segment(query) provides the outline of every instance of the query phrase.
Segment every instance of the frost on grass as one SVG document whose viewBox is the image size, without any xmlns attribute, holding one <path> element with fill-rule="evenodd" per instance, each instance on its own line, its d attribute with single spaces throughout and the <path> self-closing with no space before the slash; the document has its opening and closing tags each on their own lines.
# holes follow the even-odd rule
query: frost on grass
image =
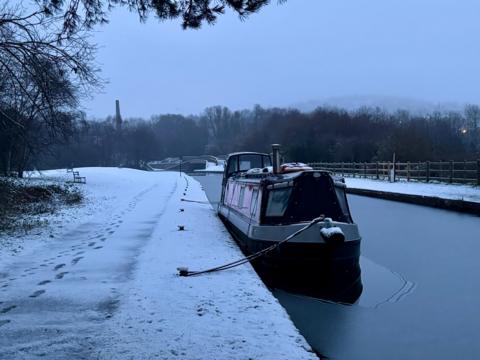
<svg viewBox="0 0 480 360">
<path fill-rule="evenodd" d="M 0 233 L 12 234 L 18 232 L 26 233 L 39 226 L 45 225 L 47 221 L 43 215 L 55 213 L 60 207 L 75 205 L 82 202 L 82 194 L 77 187 L 69 183 L 58 181 L 40 181 L 37 179 L 22 179 L 0 178 Z"/>
</svg>

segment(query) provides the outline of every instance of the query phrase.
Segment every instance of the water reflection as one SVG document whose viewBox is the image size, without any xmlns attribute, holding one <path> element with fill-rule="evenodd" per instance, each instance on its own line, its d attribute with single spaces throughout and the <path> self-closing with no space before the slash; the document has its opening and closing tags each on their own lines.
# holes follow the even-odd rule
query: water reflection
<svg viewBox="0 0 480 360">
<path fill-rule="evenodd" d="M 415 287 L 414 283 L 408 280 L 403 276 L 388 269 L 361 255 L 360 264 L 362 271 L 362 275 L 364 287 L 364 291 L 356 304 L 360 306 L 367 307 L 376 308 L 387 303 L 394 303 L 399 301 L 413 291 Z"/>
</svg>

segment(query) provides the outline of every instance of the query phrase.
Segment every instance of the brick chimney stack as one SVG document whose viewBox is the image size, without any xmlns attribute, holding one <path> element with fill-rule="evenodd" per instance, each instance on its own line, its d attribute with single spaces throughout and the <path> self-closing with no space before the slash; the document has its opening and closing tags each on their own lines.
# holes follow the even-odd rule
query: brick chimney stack
<svg viewBox="0 0 480 360">
<path fill-rule="evenodd" d="M 120 105 L 119 100 L 116 100 L 116 111 L 115 120 L 116 130 L 119 131 L 121 130 L 122 124 L 122 120 L 120 112 Z"/>
</svg>

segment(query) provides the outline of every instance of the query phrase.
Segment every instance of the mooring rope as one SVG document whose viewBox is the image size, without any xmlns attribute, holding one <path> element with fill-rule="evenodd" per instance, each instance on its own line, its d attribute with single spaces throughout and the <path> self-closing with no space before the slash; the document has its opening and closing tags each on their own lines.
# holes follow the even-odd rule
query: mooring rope
<svg viewBox="0 0 480 360">
<path fill-rule="evenodd" d="M 243 264 L 253 260 L 260 257 L 273 250 L 277 248 L 282 244 L 292 239 L 297 236 L 301 233 L 314 225 L 319 222 L 324 220 L 326 217 L 322 216 L 312 220 L 312 221 L 302 228 L 298 230 L 281 241 L 253 254 L 229 263 L 208 269 L 199 271 L 190 271 L 185 267 L 181 267 L 177 268 L 180 276 L 195 276 L 203 274 L 226 270 Z"/>
</svg>

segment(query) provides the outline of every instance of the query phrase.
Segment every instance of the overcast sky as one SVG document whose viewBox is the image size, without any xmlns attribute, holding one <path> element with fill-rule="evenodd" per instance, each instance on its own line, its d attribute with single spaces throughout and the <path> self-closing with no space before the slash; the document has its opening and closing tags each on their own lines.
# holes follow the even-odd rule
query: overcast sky
<svg viewBox="0 0 480 360">
<path fill-rule="evenodd" d="M 83 104 L 90 116 L 101 117 L 114 114 L 114 100 L 119 98 L 123 117 L 141 116 L 148 118 L 151 114 L 170 113 L 200 113 L 206 106 L 225 105 L 233 109 L 247 108 L 257 103 L 266 106 L 286 106 L 305 101 L 339 96 L 362 95 L 404 96 L 435 102 L 480 102 L 480 0 L 289 0 L 281 5 L 273 3 L 243 22 L 230 12 L 219 18 L 215 26 L 205 26 L 199 30 L 182 30 L 179 21 L 160 23 L 151 17 L 147 24 L 139 23 L 137 15 L 124 10 L 115 10 L 111 15 L 109 24 L 97 28 L 93 39 L 100 45 L 98 60 L 103 70 L 103 77 L 109 81 L 103 92 Z"/>
</svg>

